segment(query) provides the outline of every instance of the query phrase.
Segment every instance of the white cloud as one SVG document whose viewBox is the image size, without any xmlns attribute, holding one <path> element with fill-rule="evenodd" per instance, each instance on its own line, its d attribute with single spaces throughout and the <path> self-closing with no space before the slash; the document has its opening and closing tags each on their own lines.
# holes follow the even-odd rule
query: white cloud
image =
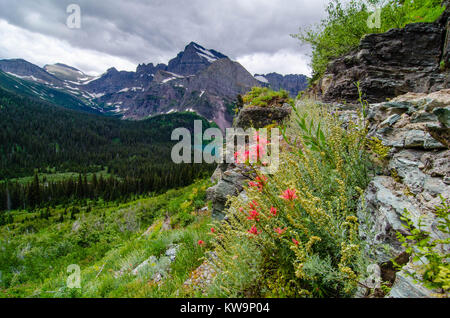
<svg viewBox="0 0 450 318">
<path fill-rule="evenodd" d="M 293 52 L 285 50 L 281 50 L 272 54 L 268 53 L 257 53 L 243 56 L 237 58 L 238 62 L 244 66 L 251 74 L 267 74 L 275 71 L 281 74 L 303 74 L 309 76 L 311 75 L 311 70 L 308 66 L 309 58 L 306 56 L 297 52 Z"/>
<path fill-rule="evenodd" d="M 0 19 L 0 59 L 15 58 L 22 58 L 32 63 L 42 67 L 46 64 L 62 63 L 73 66 L 91 75 L 99 75 L 109 68 L 113 66 L 120 70 L 135 70 L 136 65 L 124 58 L 118 57 L 92 50 L 76 48 L 70 45 L 68 42 L 33 32 L 11 25 L 4 20 Z"/>
</svg>

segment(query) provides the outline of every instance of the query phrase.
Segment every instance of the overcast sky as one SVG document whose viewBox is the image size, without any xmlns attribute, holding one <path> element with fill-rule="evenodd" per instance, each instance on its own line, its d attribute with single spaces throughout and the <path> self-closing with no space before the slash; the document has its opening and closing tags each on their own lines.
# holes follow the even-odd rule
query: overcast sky
<svg viewBox="0 0 450 318">
<path fill-rule="evenodd" d="M 22 58 L 40 66 L 61 62 L 78 68 L 92 75 L 100 74 L 113 66 L 120 70 L 135 70 L 138 63 L 166 63 L 185 47 L 189 42 L 194 41 L 209 49 L 215 49 L 238 61 L 252 73 L 267 73 L 275 71 L 284 74 L 296 73 L 311 74 L 308 66 L 310 49 L 288 35 L 297 32 L 299 27 L 319 22 L 323 16 L 327 0 L 106 0 L 22 0 L 18 1 L 0 0 L 0 58 Z M 66 11 L 69 4 L 78 4 L 81 9 L 81 29 L 71 29 L 67 27 L 66 20 L 69 15 Z"/>
</svg>

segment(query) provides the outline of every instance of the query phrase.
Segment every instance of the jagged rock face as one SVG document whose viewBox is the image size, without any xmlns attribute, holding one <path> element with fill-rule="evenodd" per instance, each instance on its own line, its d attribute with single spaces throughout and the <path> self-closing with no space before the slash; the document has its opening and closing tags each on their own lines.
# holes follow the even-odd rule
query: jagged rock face
<svg viewBox="0 0 450 318">
<path fill-rule="evenodd" d="M 297 75 L 291 74 L 283 76 L 283 75 L 276 73 L 270 73 L 265 75 L 261 74 L 255 74 L 255 78 L 264 84 L 269 86 L 273 89 L 279 91 L 277 90 L 283 89 L 288 91 L 291 97 L 295 97 L 301 92 L 305 90 L 308 86 L 308 78 L 304 75 Z"/>
<path fill-rule="evenodd" d="M 140 77 L 144 77 L 145 75 L 149 76 L 151 75 L 152 76 L 158 71 L 166 71 L 167 69 L 167 65 L 163 64 L 159 64 L 155 66 L 154 67 L 153 63 L 148 63 L 150 64 L 139 64 L 136 70 L 137 75 Z"/>
<path fill-rule="evenodd" d="M 130 87 L 130 83 L 134 88 L 137 80 L 134 72 L 119 71 L 114 68 L 110 68 L 101 78 L 93 81 L 84 86 L 84 89 L 91 93 L 97 94 L 101 94 L 106 95 L 115 93 L 126 87 Z"/>
<path fill-rule="evenodd" d="M 437 91 L 449 87 L 448 77 L 449 73 L 449 37 L 450 31 L 448 10 L 437 23 L 417 23 L 408 25 L 402 29 L 394 29 L 382 34 L 370 34 L 363 38 L 357 50 L 330 63 L 323 78 L 309 93 L 327 102 L 334 102 L 338 101 L 355 102 L 358 98 L 358 92 L 355 83 L 360 82 L 362 91 L 369 102 L 382 102 L 389 98 L 395 97 L 409 92 L 426 93 Z M 446 61 L 447 68 L 442 70 L 441 61 Z"/>
<path fill-rule="evenodd" d="M 443 239 L 442 234 L 437 231 L 437 220 L 434 213 L 435 207 L 441 204 L 440 196 L 450 200 L 450 151 L 448 145 L 434 138 L 430 132 L 430 128 L 439 129 L 448 134 L 450 129 L 447 125 L 446 121 L 436 115 L 436 110 L 448 110 L 450 106 L 450 90 L 444 90 L 431 94 L 408 94 L 397 98 L 389 102 L 370 105 L 369 117 L 370 123 L 369 137 L 377 137 L 386 145 L 391 147 L 390 159 L 384 175 L 375 177 L 369 185 L 364 195 L 363 202 L 358 212 L 358 217 L 361 223 L 360 228 L 360 236 L 369 243 L 372 256 L 379 265 L 384 264 L 404 253 L 404 249 L 396 237 L 396 232 L 407 233 L 400 218 L 406 209 L 410 212 L 413 222 L 417 227 L 420 217 L 424 228 L 435 239 Z M 429 296 L 420 285 L 414 284 L 410 278 L 399 273 L 391 297 L 400 297 L 407 295 L 415 295 L 419 297 Z"/>
<path fill-rule="evenodd" d="M 207 199 L 212 202 L 212 215 L 214 219 L 221 220 L 225 217 L 225 211 L 229 197 L 238 196 L 243 190 L 244 183 L 250 181 L 253 176 L 251 169 L 241 164 L 220 164 L 214 174 L 216 179 L 217 184 L 207 190 Z"/>
</svg>

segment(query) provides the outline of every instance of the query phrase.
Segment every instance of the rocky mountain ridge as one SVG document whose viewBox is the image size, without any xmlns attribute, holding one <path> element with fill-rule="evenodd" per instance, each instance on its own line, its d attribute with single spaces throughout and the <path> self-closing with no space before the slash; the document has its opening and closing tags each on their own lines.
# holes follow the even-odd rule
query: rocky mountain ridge
<svg viewBox="0 0 450 318">
<path fill-rule="evenodd" d="M 37 82 L 43 85 L 62 90 L 79 98 L 80 102 L 100 110 L 103 114 L 119 116 L 125 119 L 144 119 L 155 115 L 186 111 L 196 112 L 211 121 L 215 122 L 223 129 L 230 127 L 235 113 L 235 104 L 237 95 L 246 93 L 254 86 L 270 86 L 276 89 L 287 89 L 293 96 L 305 88 L 306 77 L 302 75 L 292 75 L 284 76 L 274 73 L 255 78 L 241 65 L 221 53 L 214 50 L 209 50 L 192 41 L 173 59 L 166 64 L 155 65 L 151 63 L 138 65 L 135 72 L 119 71 L 115 68 L 110 68 L 102 75 L 98 77 L 92 77 L 75 68 L 62 64 L 46 65 L 43 69 L 24 60 L 0 60 L 0 70 L 23 79 Z"/>
<path fill-rule="evenodd" d="M 289 74 L 284 76 L 277 73 L 270 73 L 268 74 L 255 74 L 255 78 L 259 81 L 271 87 L 272 89 L 277 90 L 283 89 L 288 91 L 291 97 L 294 98 L 302 91 L 306 90 L 308 86 L 308 80 L 307 76 L 303 75 L 293 74 Z"/>
</svg>

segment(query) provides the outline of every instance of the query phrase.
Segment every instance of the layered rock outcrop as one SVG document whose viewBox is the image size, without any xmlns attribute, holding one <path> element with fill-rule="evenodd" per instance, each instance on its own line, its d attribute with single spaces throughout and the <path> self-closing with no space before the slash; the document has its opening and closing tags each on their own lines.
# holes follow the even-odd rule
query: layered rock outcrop
<svg viewBox="0 0 450 318">
<path fill-rule="evenodd" d="M 285 119 L 291 114 L 292 108 L 289 104 L 284 104 L 283 107 L 263 107 L 255 106 L 247 107 L 241 110 L 235 120 L 234 127 L 237 127 L 245 129 L 253 127 L 256 128 L 260 128 L 265 127 L 274 123 L 281 123 Z"/>
<path fill-rule="evenodd" d="M 392 98 L 409 92 L 428 93 L 449 88 L 450 56 L 450 9 L 448 9 L 436 23 L 417 23 L 408 25 L 401 29 L 393 29 L 383 34 L 369 34 L 362 39 L 358 49 L 331 62 L 325 74 L 318 84 L 309 90 L 309 95 L 327 102 L 356 102 L 358 98 L 358 91 L 355 83 L 359 81 L 366 100 L 373 103 L 386 101 L 387 98 Z"/>
<path fill-rule="evenodd" d="M 448 146 L 449 140 L 441 137 L 450 131 L 446 116 L 439 116 L 439 114 L 447 114 L 450 109 L 450 89 L 430 94 L 408 94 L 387 102 L 370 105 L 369 117 L 370 123 L 369 137 L 379 138 L 384 145 L 391 147 L 389 162 L 383 175 L 376 176 L 369 185 L 364 195 L 358 216 L 361 223 L 360 234 L 371 246 L 369 253 L 380 267 L 389 268 L 391 260 L 402 256 L 406 264 L 410 258 L 404 255 L 405 250 L 397 239 L 397 232 L 408 234 L 403 222 L 400 218 L 406 210 L 410 213 L 413 222 L 417 227 L 421 219 L 423 229 L 431 233 L 432 239 L 442 239 L 442 233 L 437 230 L 438 219 L 435 214 L 435 207 L 441 204 L 441 198 L 450 199 L 450 151 Z M 407 275 L 400 271 L 395 277 L 394 285 L 390 297 L 429 297 L 431 292 L 416 283 Z M 436 138 L 430 130 L 443 132 Z"/>
</svg>

